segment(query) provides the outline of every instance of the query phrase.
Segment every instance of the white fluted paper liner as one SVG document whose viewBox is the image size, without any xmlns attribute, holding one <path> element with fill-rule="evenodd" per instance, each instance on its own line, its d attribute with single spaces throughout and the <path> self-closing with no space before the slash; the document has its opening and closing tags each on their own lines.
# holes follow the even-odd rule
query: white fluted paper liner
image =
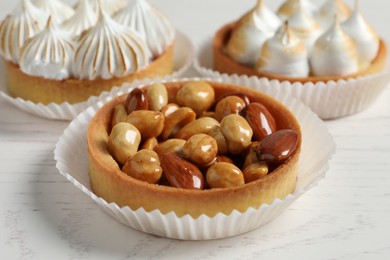
<svg viewBox="0 0 390 260">
<path fill-rule="evenodd" d="M 113 89 L 110 94 L 101 95 L 98 101 L 73 120 L 57 143 L 54 153 L 57 167 L 61 174 L 90 197 L 107 213 L 122 223 L 135 229 L 148 233 L 171 238 L 193 240 L 215 239 L 229 237 L 253 230 L 271 221 L 281 214 L 289 205 L 323 178 L 328 168 L 328 163 L 335 150 L 335 144 L 324 123 L 307 107 L 301 102 L 285 93 L 272 89 L 267 89 L 266 94 L 272 96 L 287 106 L 294 114 L 298 120 L 302 129 L 303 141 L 299 164 L 299 170 L 296 191 L 282 200 L 277 198 L 270 205 L 264 204 L 257 208 L 250 208 L 244 213 L 234 211 L 229 215 L 219 214 L 212 218 L 203 215 L 196 219 L 188 215 L 180 218 L 173 213 L 163 214 L 157 210 L 148 213 L 142 208 L 134 211 L 127 207 L 120 208 L 116 203 L 108 203 L 103 199 L 96 196 L 91 190 L 88 173 L 89 169 L 87 146 L 87 129 L 92 118 L 98 109 L 111 99 L 131 91 L 132 86 L 123 87 Z M 192 78 L 189 80 L 207 80 L 199 78 Z M 178 79 L 173 81 L 181 81 L 190 79 Z"/>
<path fill-rule="evenodd" d="M 266 88 L 273 88 L 279 91 L 286 92 L 299 99 L 316 113 L 321 119 L 331 119 L 343 117 L 357 113 L 364 110 L 373 104 L 387 86 L 390 81 L 390 70 L 387 68 L 381 73 L 361 77 L 353 79 L 314 83 L 309 82 L 304 84 L 297 82 L 293 83 L 286 81 L 270 80 L 266 77 L 261 78 L 254 76 L 249 77 L 244 75 L 240 76 L 236 74 L 230 75 L 213 70 L 212 38 L 209 38 L 202 42 L 197 49 L 197 57 L 194 61 L 194 68 L 203 76 L 213 78 L 221 78 L 225 80 L 232 78 L 242 85 L 259 90 Z"/>
<path fill-rule="evenodd" d="M 92 97 L 86 101 L 74 104 L 70 104 L 66 102 L 61 104 L 52 103 L 48 105 L 33 102 L 19 98 L 15 98 L 8 95 L 5 81 L 6 75 L 4 75 L 4 66 L 3 62 L 0 62 L 0 97 L 2 97 L 10 103 L 22 110 L 35 115 L 46 118 L 60 120 L 71 120 L 93 103 L 95 103 L 97 97 Z M 175 68 L 173 73 L 162 78 L 163 79 L 170 79 L 180 77 L 191 65 L 195 55 L 195 49 L 189 38 L 183 33 L 177 30 L 176 33 L 174 55 L 174 64 Z M 145 79 L 140 82 L 146 82 L 149 80 Z M 139 82 L 134 82 L 135 86 L 139 84 Z"/>
</svg>

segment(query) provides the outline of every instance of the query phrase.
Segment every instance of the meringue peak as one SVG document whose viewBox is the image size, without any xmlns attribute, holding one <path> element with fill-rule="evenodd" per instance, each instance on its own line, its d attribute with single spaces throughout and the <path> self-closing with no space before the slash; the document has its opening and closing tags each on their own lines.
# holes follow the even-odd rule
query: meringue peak
<svg viewBox="0 0 390 260">
<path fill-rule="evenodd" d="M 151 58 L 151 54 L 146 44 L 141 36 L 137 32 L 118 23 L 114 20 L 100 7 L 98 22 L 92 27 L 83 33 L 78 40 L 78 47 L 75 53 L 74 60 L 74 65 L 73 72 L 76 78 L 93 80 L 98 78 L 107 79 L 115 77 L 122 77 L 140 70 L 149 64 Z"/>
<path fill-rule="evenodd" d="M 354 9 L 352 13 L 348 19 L 342 24 L 344 31 L 355 40 L 358 49 L 360 66 L 362 69 L 368 66 L 371 62 L 377 55 L 379 49 L 379 45 L 380 39 L 376 32 L 370 24 L 365 19 L 360 11 L 359 4 L 356 0 Z"/>
<path fill-rule="evenodd" d="M 160 56 L 173 42 L 175 37 L 175 30 L 169 20 L 164 13 L 144 0 L 129 0 L 125 7 L 114 15 L 114 19 L 121 24 L 134 30 L 140 34 L 144 39 L 146 41 L 149 48 L 152 52 L 154 57 Z"/>
<path fill-rule="evenodd" d="M 310 51 L 315 41 L 319 36 L 322 32 L 321 28 L 317 22 L 305 11 L 301 4 L 296 11 L 288 20 L 289 26 L 292 30 L 305 44 Z"/>
<path fill-rule="evenodd" d="M 77 5 L 74 16 L 62 23 L 62 27 L 76 36 L 80 35 L 84 31 L 96 24 L 98 17 L 98 10 L 97 5 L 98 7 L 97 0 L 80 0 Z"/>
<path fill-rule="evenodd" d="M 0 42 L 0 52 L 5 59 L 14 63 L 17 64 L 20 56 L 20 49 L 26 40 L 30 38 L 42 30 L 45 26 L 47 19 L 47 15 L 42 11 L 38 8 L 32 4 L 31 0 L 21 0 L 11 14 L 7 16 L 0 24 L 0 38 L 2 39 Z"/>
<path fill-rule="evenodd" d="M 317 17 L 321 25 L 325 31 L 332 25 L 334 15 L 337 14 L 340 20 L 340 22 L 344 22 L 350 16 L 351 12 L 351 10 L 349 6 L 342 1 L 344 0 L 327 0 L 320 8 L 318 12 Z"/>
<path fill-rule="evenodd" d="M 50 79 L 59 80 L 65 79 L 70 77 L 70 62 L 74 52 L 74 46 L 69 34 L 63 32 L 57 25 L 50 15 L 47 21 L 46 26 L 41 32 L 37 34 L 26 42 L 21 49 L 20 64 L 20 69 L 28 75 L 38 76 Z"/>
<path fill-rule="evenodd" d="M 358 72 L 359 67 L 357 47 L 355 42 L 341 27 L 338 14 L 336 15 L 331 26 L 316 42 L 313 49 L 310 60 L 314 75 L 319 76 L 342 76 L 352 74 Z"/>
<path fill-rule="evenodd" d="M 277 13 L 282 20 L 286 20 L 290 17 L 296 12 L 298 8 L 302 7 L 310 16 L 314 16 L 316 12 L 317 7 L 313 4 L 311 0 L 287 0 L 280 6 L 277 12 Z"/>
<path fill-rule="evenodd" d="M 275 36 L 269 39 L 264 44 L 261 53 L 256 65 L 256 69 L 261 72 L 265 72 L 275 74 L 291 77 L 305 77 L 309 75 L 308 53 L 305 44 L 294 33 L 289 27 L 287 22 L 276 32 Z"/>
<path fill-rule="evenodd" d="M 67 4 L 59 0 L 33 0 L 33 4 L 48 14 L 50 14 L 57 23 L 61 23 L 66 20 L 73 16 L 75 12 L 73 8 Z"/>
</svg>

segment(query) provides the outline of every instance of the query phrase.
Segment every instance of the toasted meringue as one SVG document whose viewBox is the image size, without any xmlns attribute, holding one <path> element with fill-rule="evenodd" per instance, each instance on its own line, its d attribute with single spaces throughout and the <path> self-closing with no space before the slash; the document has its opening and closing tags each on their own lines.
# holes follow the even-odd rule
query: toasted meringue
<svg viewBox="0 0 390 260">
<path fill-rule="evenodd" d="M 60 0 L 33 0 L 33 4 L 52 17 L 56 22 L 60 23 L 68 19 L 74 15 L 74 9 Z"/>
<path fill-rule="evenodd" d="M 62 26 L 65 30 L 70 32 L 76 36 L 80 35 L 84 31 L 96 24 L 98 17 L 98 9 L 97 0 L 80 0 L 76 7 L 75 14 L 69 19 L 64 22 Z"/>
<path fill-rule="evenodd" d="M 317 10 L 317 8 L 315 4 L 310 0 L 287 0 L 280 6 L 277 12 L 278 16 L 284 21 L 288 19 L 290 17 L 295 14 L 300 6 L 302 6 L 306 13 L 313 17 L 314 17 Z"/>
<path fill-rule="evenodd" d="M 260 57 L 257 63 L 256 69 L 260 72 L 265 72 L 280 75 L 291 77 L 305 77 L 309 75 L 308 53 L 305 45 L 300 38 L 295 35 L 286 23 L 285 25 L 280 28 L 274 36 L 266 41 L 263 46 Z"/>
<path fill-rule="evenodd" d="M 105 11 L 112 15 L 120 10 L 125 7 L 128 0 L 99 0 L 101 4 Z"/>
<path fill-rule="evenodd" d="M 359 10 L 358 1 L 356 1 L 355 7 L 351 15 L 342 25 L 342 27 L 346 33 L 352 37 L 356 41 L 358 51 L 360 66 L 361 69 L 368 67 L 378 54 L 380 39 L 376 32 L 373 28 L 364 18 Z"/>
<path fill-rule="evenodd" d="M 60 29 L 55 25 L 55 21 L 50 17 L 44 30 L 37 34 L 33 37 L 26 41 L 21 50 L 20 65 L 20 69 L 26 74 L 34 76 L 38 76 L 49 79 L 60 80 L 66 79 L 70 77 L 70 62 L 74 53 L 74 46 L 70 34 L 67 33 Z"/>
<path fill-rule="evenodd" d="M 151 59 L 151 54 L 146 44 L 138 33 L 126 27 L 119 24 L 115 21 L 101 8 L 99 8 L 99 17 L 96 25 L 83 33 L 78 40 L 78 47 L 75 53 L 73 70 L 75 78 L 93 80 L 98 78 L 107 79 L 115 77 L 122 77 L 135 72 L 147 66 Z"/>
<path fill-rule="evenodd" d="M 239 63 L 254 67 L 259 57 L 261 50 L 262 46 L 266 40 L 274 35 L 274 30 L 269 27 L 260 17 L 258 14 L 259 12 L 259 8 L 265 8 L 262 1 L 260 0 L 254 9 L 249 12 L 242 17 L 237 23 L 233 29 L 232 33 L 227 43 L 225 48 L 225 52 L 234 60 Z"/>
<path fill-rule="evenodd" d="M 295 13 L 288 20 L 289 26 L 294 33 L 296 35 L 304 42 L 309 52 L 311 50 L 314 43 L 321 34 L 322 32 L 320 25 L 308 14 L 304 10 L 302 5 L 300 5 Z"/>
<path fill-rule="evenodd" d="M 312 69 L 312 73 L 316 76 L 342 76 L 355 73 L 359 70 L 358 61 L 358 56 L 356 44 L 352 38 L 346 33 L 342 29 L 337 16 L 333 24 L 316 42 L 312 51 L 310 61 Z"/>
<path fill-rule="evenodd" d="M 257 0 L 257 3 L 254 9 L 254 11 L 256 14 L 260 19 L 270 30 L 274 32 L 279 28 L 282 23 L 282 22 L 278 16 L 272 11 L 266 7 L 263 0 Z"/>
<path fill-rule="evenodd" d="M 3 57 L 7 60 L 17 64 L 20 56 L 20 48 L 24 43 L 27 39 L 33 36 L 44 28 L 47 18 L 46 14 L 33 5 L 30 0 L 22 0 L 12 13 L 5 18 L 1 23 L 0 28 L 0 51 Z"/>
<path fill-rule="evenodd" d="M 320 8 L 318 12 L 316 17 L 319 23 L 325 32 L 330 26 L 331 26 L 334 20 L 334 16 L 337 15 L 340 22 L 344 22 L 350 16 L 351 12 L 351 11 L 350 7 L 343 2 L 343 0 L 327 0 Z"/>
<path fill-rule="evenodd" d="M 139 33 L 146 41 L 150 50 L 151 50 L 154 57 L 157 57 L 163 53 L 173 42 L 175 35 L 175 30 L 166 16 L 159 10 L 144 0 L 130 0 L 125 8 L 119 11 L 114 15 L 114 19 L 121 24 L 131 28 Z"/>
</svg>

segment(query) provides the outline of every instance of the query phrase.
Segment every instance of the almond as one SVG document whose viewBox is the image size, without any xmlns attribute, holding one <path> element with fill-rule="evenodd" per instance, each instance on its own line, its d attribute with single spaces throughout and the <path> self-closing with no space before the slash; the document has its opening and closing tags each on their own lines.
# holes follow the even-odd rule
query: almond
<svg viewBox="0 0 390 260">
<path fill-rule="evenodd" d="M 264 138 L 258 146 L 257 150 L 257 154 L 259 161 L 264 161 L 270 164 L 280 164 L 284 162 L 291 157 L 292 153 L 296 150 L 298 143 L 298 136 L 297 132 L 293 130 L 289 130 L 285 129 L 286 130 L 280 130 Z"/>
<path fill-rule="evenodd" d="M 130 113 L 137 110 L 148 110 L 149 108 L 149 103 L 146 97 L 146 95 L 143 89 L 138 88 L 134 88 L 129 94 L 127 98 L 126 103 L 127 113 L 131 114 Z"/>
<path fill-rule="evenodd" d="M 254 102 L 248 105 L 243 109 L 242 113 L 243 117 L 247 120 L 251 127 L 253 132 L 254 139 L 259 141 L 263 139 L 267 136 L 273 133 L 277 130 L 276 122 L 274 118 L 271 114 L 266 107 L 259 103 Z"/>
<path fill-rule="evenodd" d="M 160 158 L 161 166 L 165 175 L 171 186 L 179 188 L 190 189 L 196 189 L 201 190 L 204 186 L 204 178 L 201 172 L 196 166 L 185 160 L 180 158 L 180 157 L 173 153 L 163 153 L 159 154 Z"/>
</svg>

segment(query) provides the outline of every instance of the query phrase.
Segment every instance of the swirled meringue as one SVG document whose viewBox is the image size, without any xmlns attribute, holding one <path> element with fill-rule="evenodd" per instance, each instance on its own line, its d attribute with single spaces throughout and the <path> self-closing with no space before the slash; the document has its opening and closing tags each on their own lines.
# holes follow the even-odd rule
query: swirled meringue
<svg viewBox="0 0 390 260">
<path fill-rule="evenodd" d="M 79 79 L 86 79 L 93 80 L 98 78 L 107 79 L 115 77 L 122 77 L 135 72 L 147 66 L 151 59 L 151 54 L 146 44 L 141 37 L 134 31 L 117 23 L 101 8 L 99 8 L 99 16 L 97 24 L 83 33 L 78 40 L 78 47 L 75 53 L 73 71 L 75 77 Z"/>
<path fill-rule="evenodd" d="M 98 17 L 98 9 L 97 0 L 80 0 L 76 7 L 75 14 L 69 19 L 62 23 L 62 27 L 67 31 L 71 32 L 74 36 L 80 35 L 84 31 L 96 24 Z"/>
<path fill-rule="evenodd" d="M 359 9 L 358 1 L 356 1 L 355 7 L 351 15 L 342 25 L 342 27 L 346 33 L 354 39 L 357 45 L 358 52 L 360 65 L 361 69 L 368 67 L 370 63 L 374 60 L 378 53 L 380 39 L 376 32 L 371 25 L 369 25 L 362 15 Z"/>
<path fill-rule="evenodd" d="M 342 22 L 346 20 L 350 15 L 351 14 L 351 10 L 349 6 L 344 3 L 343 0 L 328 0 L 322 5 L 317 13 L 316 18 L 319 23 L 325 32 L 330 26 L 331 26 L 334 20 L 335 15 L 337 15 L 340 22 Z"/>
<path fill-rule="evenodd" d="M 321 34 L 322 32 L 320 25 L 309 15 L 304 10 L 302 5 L 300 5 L 295 13 L 288 19 L 288 23 L 291 29 L 294 33 L 296 35 L 304 42 L 308 50 L 310 51 L 314 43 Z"/>
<path fill-rule="evenodd" d="M 17 64 L 20 56 L 20 48 L 26 40 L 42 30 L 44 28 L 47 18 L 46 14 L 33 5 L 30 0 L 22 0 L 12 13 L 5 18 L 1 23 L 0 28 L 0 51 L 3 57 L 7 60 Z"/>
<path fill-rule="evenodd" d="M 230 38 L 225 47 L 225 52 L 234 60 L 239 63 L 254 67 L 259 57 L 261 50 L 262 46 L 266 40 L 274 35 L 274 30 L 269 28 L 269 27 L 258 15 L 258 8 L 262 6 L 262 1 L 259 1 L 256 7 L 248 13 L 243 16 L 236 24 L 232 31 Z"/>
<path fill-rule="evenodd" d="M 335 21 L 331 27 L 317 40 L 313 48 L 310 59 L 313 74 L 316 76 L 342 76 L 355 73 L 358 71 L 358 57 L 356 44 L 352 38 L 342 30 L 337 17 L 336 17 Z"/>
<path fill-rule="evenodd" d="M 317 10 L 317 8 L 315 4 L 310 0 L 287 0 L 280 6 L 277 12 L 278 16 L 284 21 L 288 19 L 290 17 L 297 12 L 298 8 L 302 7 L 306 13 L 313 17 L 314 17 Z"/>
<path fill-rule="evenodd" d="M 60 23 L 68 19 L 74 15 L 74 9 L 60 0 L 33 0 L 33 4 L 49 15 L 58 23 Z"/>
<path fill-rule="evenodd" d="M 99 0 L 101 5 L 105 11 L 112 15 L 122 9 L 126 6 L 127 0 Z"/>
<path fill-rule="evenodd" d="M 282 22 L 278 16 L 265 5 L 263 0 L 257 0 L 257 3 L 253 11 L 254 11 L 259 18 L 269 29 L 270 30 L 274 32 L 279 28 L 282 23 Z"/>
<path fill-rule="evenodd" d="M 130 0 L 125 8 L 119 11 L 114 15 L 114 19 L 121 24 L 126 26 L 138 32 L 146 41 L 150 50 L 151 50 L 154 57 L 160 56 L 173 42 L 175 35 L 175 30 L 166 16 L 159 10 L 144 0 Z"/>
<path fill-rule="evenodd" d="M 61 80 L 66 79 L 70 77 L 70 62 L 74 53 L 74 48 L 73 43 L 69 34 L 63 31 L 56 26 L 54 21 L 50 17 L 44 30 L 37 34 L 33 37 L 26 41 L 21 50 L 20 65 L 20 69 L 25 73 L 29 75 L 43 77 L 48 79 Z"/>
<path fill-rule="evenodd" d="M 256 69 L 261 72 L 265 72 L 280 75 L 291 77 L 304 77 L 308 76 L 310 70 L 308 60 L 308 53 L 305 45 L 300 38 L 295 35 L 286 23 L 285 25 L 280 28 L 274 36 L 266 41 L 263 46 L 260 57 L 257 63 Z"/>
</svg>

